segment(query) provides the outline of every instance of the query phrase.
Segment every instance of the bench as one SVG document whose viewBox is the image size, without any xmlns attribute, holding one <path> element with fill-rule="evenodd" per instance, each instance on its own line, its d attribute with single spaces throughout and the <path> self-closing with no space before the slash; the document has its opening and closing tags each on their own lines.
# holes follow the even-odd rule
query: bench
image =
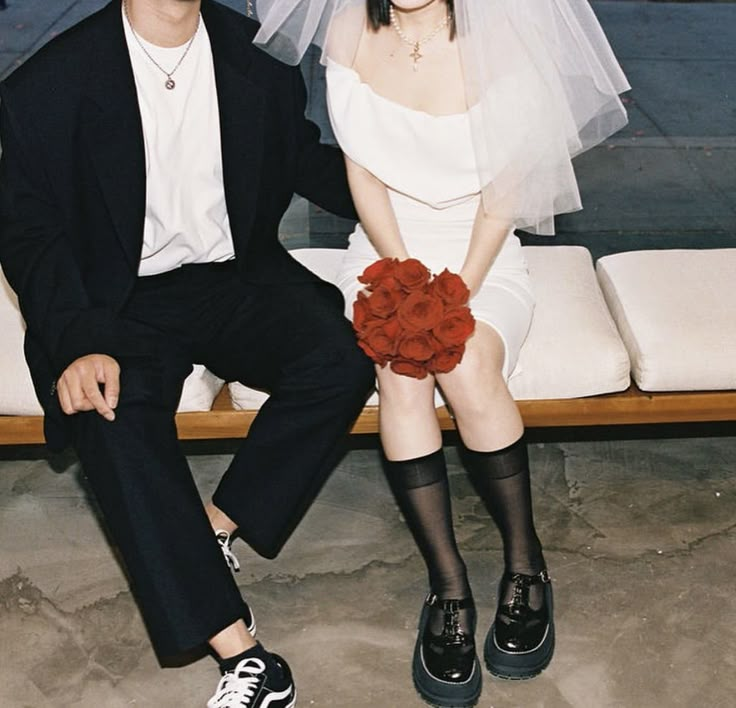
<svg viewBox="0 0 736 708">
<path fill-rule="evenodd" d="M 616 254 L 600 259 L 594 268 L 589 252 L 580 246 L 525 246 L 537 302 L 531 329 L 508 385 L 529 428 L 736 421 L 736 249 L 642 251 Z M 267 394 L 236 384 L 225 384 L 199 365 L 187 380 L 176 422 L 181 440 L 238 439 L 246 434 Z M 0 363 L 3 373 L 0 383 L 0 445 L 43 443 L 42 418 L 22 356 L 23 324 L 14 295 L 3 281 L 0 293 L 0 326 L 4 334 Z M 332 280 L 339 265 L 341 252 L 335 249 L 301 249 L 291 253 L 326 280 Z M 377 399 L 374 393 L 353 426 L 353 434 L 372 434 L 378 431 Z M 443 430 L 454 429 L 451 414 L 438 397 L 438 418 Z"/>
</svg>

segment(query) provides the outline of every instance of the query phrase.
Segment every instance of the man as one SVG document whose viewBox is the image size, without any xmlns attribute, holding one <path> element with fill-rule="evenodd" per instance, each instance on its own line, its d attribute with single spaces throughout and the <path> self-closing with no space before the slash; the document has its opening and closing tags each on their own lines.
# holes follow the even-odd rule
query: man
<svg viewBox="0 0 736 708">
<path fill-rule="evenodd" d="M 176 655 L 208 642 L 219 658 L 224 677 L 208 706 L 292 706 L 296 695 L 287 664 L 252 639 L 255 622 L 224 561 L 233 531 L 266 558 L 278 553 L 336 461 L 336 444 L 360 409 L 373 379 L 372 369 L 355 344 L 338 291 L 297 264 L 277 242 L 277 226 L 295 191 L 337 214 L 354 215 L 339 151 L 319 144 L 317 129 L 304 119 L 305 93 L 299 70 L 281 65 L 250 45 L 256 23 L 209 0 L 116 0 L 48 44 L 0 86 L 0 259 L 27 321 L 26 355 L 46 417 L 46 439 L 53 448 L 72 441 L 121 554 L 158 655 Z M 191 363 L 202 363 L 225 380 L 236 380 L 271 392 L 205 511 L 174 433 L 174 412 Z"/>
</svg>

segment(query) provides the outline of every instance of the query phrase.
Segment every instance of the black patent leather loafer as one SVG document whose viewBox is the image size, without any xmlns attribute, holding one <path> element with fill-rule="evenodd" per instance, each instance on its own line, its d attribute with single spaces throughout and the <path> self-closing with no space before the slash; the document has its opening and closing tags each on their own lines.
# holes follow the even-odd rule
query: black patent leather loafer
<svg viewBox="0 0 736 708">
<path fill-rule="evenodd" d="M 553 597 L 550 577 L 546 569 L 535 575 L 505 572 L 499 587 L 499 598 L 510 598 L 499 604 L 494 622 L 487 635 L 484 647 L 484 659 L 490 673 L 501 678 L 516 679 L 527 679 L 535 676 L 550 664 L 554 649 Z M 530 604 L 530 587 L 542 585 L 542 604 L 534 610 Z"/>
<path fill-rule="evenodd" d="M 465 610 L 473 613 L 473 628 L 475 624 L 475 607 L 472 599 L 452 600 L 439 600 L 434 594 L 430 594 L 423 605 L 413 660 L 413 676 L 415 687 L 422 698 L 429 703 L 440 708 L 462 708 L 475 705 L 481 693 L 482 680 L 479 662 L 476 654 L 474 637 L 459 626 L 459 611 Z M 430 611 L 441 610 L 444 619 L 442 633 L 438 635 L 432 633 L 429 628 Z"/>
</svg>

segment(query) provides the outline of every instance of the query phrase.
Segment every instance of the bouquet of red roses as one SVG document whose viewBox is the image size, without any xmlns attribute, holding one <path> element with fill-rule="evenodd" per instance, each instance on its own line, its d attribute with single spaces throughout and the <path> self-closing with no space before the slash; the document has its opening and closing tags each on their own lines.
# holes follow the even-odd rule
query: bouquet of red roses
<svg viewBox="0 0 736 708">
<path fill-rule="evenodd" d="M 417 259 L 384 258 L 370 265 L 357 280 L 366 285 L 365 291 L 359 292 L 353 307 L 353 324 L 359 345 L 370 358 L 382 367 L 388 364 L 395 373 L 421 379 L 431 374 L 450 372 L 461 360 L 465 350 L 465 343 L 474 331 L 475 321 L 468 307 L 469 290 L 461 278 L 446 269 L 434 278 L 428 269 Z"/>
</svg>

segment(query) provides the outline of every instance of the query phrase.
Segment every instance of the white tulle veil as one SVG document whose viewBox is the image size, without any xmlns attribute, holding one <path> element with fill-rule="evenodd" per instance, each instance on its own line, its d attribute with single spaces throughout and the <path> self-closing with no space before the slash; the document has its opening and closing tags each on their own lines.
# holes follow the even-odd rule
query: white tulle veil
<svg viewBox="0 0 736 708">
<path fill-rule="evenodd" d="M 486 211 L 512 221 L 519 228 L 544 235 L 554 232 L 554 215 L 581 209 L 580 196 L 570 159 L 606 139 L 624 125 L 628 118 L 618 95 L 630 88 L 587 0 L 454 0 L 456 36 L 460 51 L 479 176 Z M 323 48 L 322 58 L 351 66 L 362 34 L 368 30 L 366 0 L 256 0 L 256 13 L 262 25 L 254 41 L 264 49 L 286 63 L 297 64 L 311 43 Z"/>
</svg>

